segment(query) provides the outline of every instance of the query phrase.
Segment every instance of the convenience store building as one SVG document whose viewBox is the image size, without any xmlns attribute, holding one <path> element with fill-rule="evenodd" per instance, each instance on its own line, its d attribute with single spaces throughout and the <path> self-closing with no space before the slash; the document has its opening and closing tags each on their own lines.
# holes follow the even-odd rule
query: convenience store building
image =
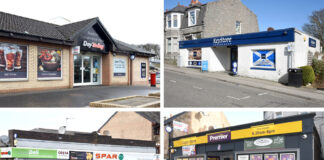
<svg viewBox="0 0 324 160">
<path fill-rule="evenodd" d="M 307 160 L 320 160 L 321 144 L 320 144 L 318 132 L 314 126 L 314 119 L 315 114 L 306 114 L 302 115 L 288 117 L 272 120 L 268 120 L 231 127 L 213 130 L 179 137 L 172 139 L 173 147 L 171 150 L 171 159 L 174 160 Z"/>
<path fill-rule="evenodd" d="M 149 85 L 149 58 L 156 55 L 144 50 L 115 39 L 110 35 L 98 18 L 94 18 L 64 25 L 61 26 L 31 19 L 2 12 L 0 12 L 0 93 L 17 92 L 35 90 L 44 90 L 62 88 L 73 88 L 74 86 L 91 85 Z"/>
</svg>

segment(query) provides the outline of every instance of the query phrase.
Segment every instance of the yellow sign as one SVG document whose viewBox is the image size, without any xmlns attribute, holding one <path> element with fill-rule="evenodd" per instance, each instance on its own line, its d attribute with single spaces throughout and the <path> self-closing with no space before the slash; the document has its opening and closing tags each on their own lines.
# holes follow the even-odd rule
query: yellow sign
<svg viewBox="0 0 324 160">
<path fill-rule="evenodd" d="M 301 121 L 296 121 L 277 124 L 273 124 L 273 123 L 256 126 L 253 126 L 249 128 L 238 130 L 231 131 L 231 140 L 241 139 L 248 138 L 266 136 L 282 134 L 295 133 L 302 132 L 302 121 L 300 120 Z M 214 134 L 216 133 L 227 132 L 225 131 L 220 131 L 222 132 L 209 133 L 203 136 L 195 137 L 197 136 L 185 138 L 174 141 L 173 142 L 174 147 L 178 147 L 190 145 L 203 144 L 208 143 L 208 135 Z"/>
<path fill-rule="evenodd" d="M 293 121 L 295 122 L 291 122 L 276 124 L 269 124 L 257 126 L 253 126 L 250 128 L 233 131 L 231 133 L 231 140 L 241 139 L 255 137 L 267 136 L 274 135 L 282 134 L 295 133 L 302 132 L 302 121 Z"/>
</svg>

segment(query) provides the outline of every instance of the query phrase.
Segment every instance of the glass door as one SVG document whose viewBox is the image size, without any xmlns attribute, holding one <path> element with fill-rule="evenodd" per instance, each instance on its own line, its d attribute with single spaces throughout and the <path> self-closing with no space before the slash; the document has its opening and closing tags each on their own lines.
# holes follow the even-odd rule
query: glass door
<svg viewBox="0 0 324 160">
<path fill-rule="evenodd" d="M 74 84 L 75 86 L 84 85 L 97 85 L 101 83 L 101 57 L 99 56 L 78 55 L 77 55 L 74 55 Z"/>
<path fill-rule="evenodd" d="M 91 56 L 83 56 L 83 83 L 91 83 Z"/>
<path fill-rule="evenodd" d="M 82 56 L 80 55 L 74 55 L 74 83 L 80 84 L 81 82 L 82 84 L 82 70 L 83 72 L 82 63 Z"/>
</svg>

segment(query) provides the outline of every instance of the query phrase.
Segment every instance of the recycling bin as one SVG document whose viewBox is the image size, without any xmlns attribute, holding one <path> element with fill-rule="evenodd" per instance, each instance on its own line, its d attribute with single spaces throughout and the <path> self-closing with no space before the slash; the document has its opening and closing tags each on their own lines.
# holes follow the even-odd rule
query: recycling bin
<svg viewBox="0 0 324 160">
<path fill-rule="evenodd" d="M 303 85 L 302 70 L 303 69 L 295 68 L 289 68 L 288 71 L 288 86 L 301 87 Z"/>
</svg>

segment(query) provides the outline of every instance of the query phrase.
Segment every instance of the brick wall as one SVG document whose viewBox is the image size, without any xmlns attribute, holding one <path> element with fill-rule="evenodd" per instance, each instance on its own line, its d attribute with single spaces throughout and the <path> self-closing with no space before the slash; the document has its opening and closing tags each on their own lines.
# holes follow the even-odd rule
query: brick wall
<svg viewBox="0 0 324 160">
<path fill-rule="evenodd" d="M 6 81 L 0 82 L 0 93 L 16 92 L 36 90 L 42 90 L 62 88 L 67 88 L 72 87 L 73 81 L 71 84 L 70 73 L 72 70 L 70 68 L 70 55 L 71 50 L 69 46 L 57 45 L 45 43 L 28 41 L 15 39 L 11 39 L 0 37 L 0 42 L 5 43 L 10 43 L 24 45 L 28 45 L 28 80 L 20 81 Z M 60 49 L 63 51 L 62 58 L 62 79 L 58 80 L 37 80 L 37 59 L 38 47 L 44 47 Z"/>
<path fill-rule="evenodd" d="M 146 57 L 136 57 L 134 61 L 133 59 L 133 70 L 132 81 L 133 85 L 149 85 L 149 59 Z M 146 63 L 146 76 L 145 78 L 141 78 L 141 63 Z"/>
<path fill-rule="evenodd" d="M 109 67 L 110 69 L 110 85 L 128 85 L 129 83 L 129 64 L 128 66 L 129 61 L 129 57 L 124 55 L 120 55 L 112 56 L 110 53 L 110 64 L 112 65 L 106 66 L 104 67 Z M 124 59 L 126 63 L 126 72 L 125 76 L 114 76 L 114 58 Z"/>
</svg>

